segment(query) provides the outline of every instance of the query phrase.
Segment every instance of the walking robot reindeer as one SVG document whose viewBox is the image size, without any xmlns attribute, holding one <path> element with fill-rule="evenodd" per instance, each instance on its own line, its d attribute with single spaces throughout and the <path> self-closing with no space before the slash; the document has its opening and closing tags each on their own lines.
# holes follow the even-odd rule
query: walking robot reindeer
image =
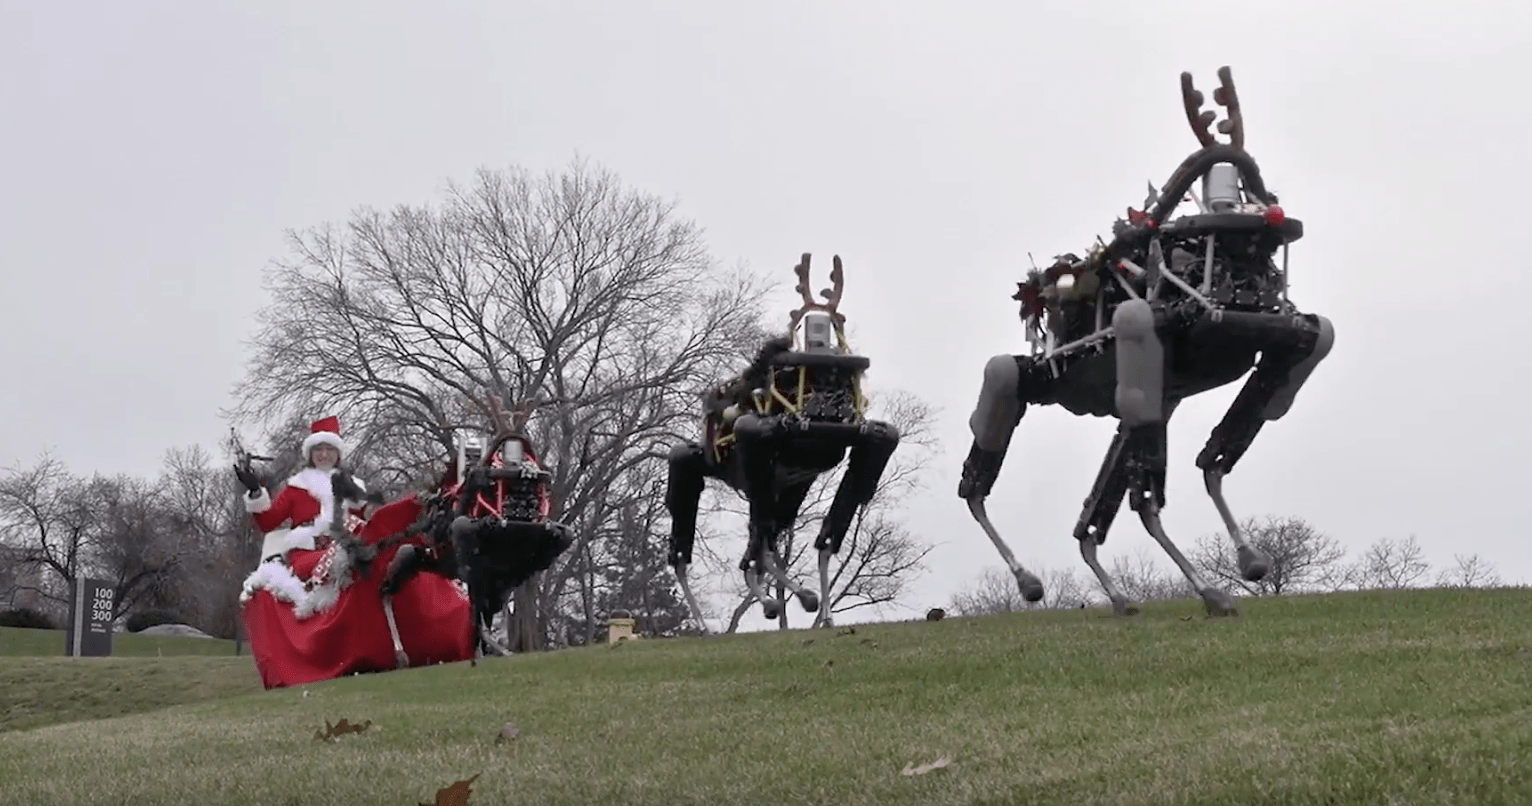
<svg viewBox="0 0 1532 806">
<path fill-rule="evenodd" d="M 486 440 L 462 438 L 434 492 L 408 502 L 411 508 L 401 512 L 409 526 L 384 544 L 405 540 L 388 565 L 382 587 L 386 603 L 413 574 L 429 571 L 462 581 L 472 605 L 471 616 L 479 654 L 512 654 L 490 634 L 494 617 L 505 608 L 515 589 L 539 572 L 549 569 L 574 543 L 573 531 L 567 524 L 551 518 L 551 473 L 543 467 L 527 432 L 529 405 L 506 411 L 497 397 L 489 397 L 489 411 L 494 430 Z M 397 628 L 389 611 L 389 625 L 399 653 Z"/>
<path fill-rule="evenodd" d="M 829 626 L 829 562 L 838 553 L 857 509 L 869 502 L 900 439 L 898 429 L 890 423 L 868 419 L 860 382 L 871 360 L 851 352 L 844 333 L 845 316 L 837 310 L 844 287 L 841 257 L 833 257 L 832 288 L 821 292 L 826 302 L 817 302 L 809 288 L 810 253 L 804 253 L 795 271 L 804 305 L 790 314 L 788 334 L 767 340 L 754 362 L 739 375 L 703 394 L 702 441 L 678 445 L 670 454 L 666 506 L 672 518 L 669 559 L 695 621 L 707 630 L 688 579 L 700 500 L 707 478 L 718 479 L 747 498 L 749 508 L 749 540 L 740 566 L 749 592 L 761 602 L 764 617 L 775 620 L 786 603 L 770 596 L 769 587 L 773 582 L 792 592 L 806 612 L 817 613 L 815 626 Z M 818 552 L 819 592 L 810 591 L 786 575 L 778 549 L 778 536 L 795 522 L 814 480 L 846 460 L 848 464 L 814 546 Z"/>
<path fill-rule="evenodd" d="M 1168 537 L 1159 518 L 1165 503 L 1166 423 L 1180 400 L 1231 383 L 1254 369 L 1197 459 L 1206 487 L 1234 543 L 1241 576 L 1253 582 L 1267 574 L 1271 560 L 1245 540 L 1222 494 L 1222 483 L 1265 423 L 1288 412 L 1300 388 L 1334 344 L 1333 326 L 1325 316 L 1303 312 L 1288 299 L 1288 247 L 1304 233 L 1301 221 L 1287 216 L 1264 184 L 1257 163 L 1244 149 L 1243 119 L 1229 67 L 1221 67 L 1214 99 L 1228 114 L 1217 130 L 1231 139 L 1221 144 L 1208 129 L 1217 113 L 1201 110 L 1203 98 L 1187 72 L 1180 77 L 1187 118 L 1202 147 L 1181 164 L 1158 195 L 1152 187 L 1144 208 L 1116 221 L 1112 242 L 1098 245 L 1085 259 L 1065 254 L 1045 271 L 1034 270 L 1016 293 L 1031 349 L 1029 356 L 998 355 L 986 362 L 978 403 L 970 421 L 973 441 L 957 492 L 1007 563 L 1026 601 L 1039 601 L 1044 593 L 1040 580 L 1017 561 L 990 521 L 985 506 L 1015 430 L 1028 405 L 1058 404 L 1076 416 L 1116 416 L 1119 426 L 1074 531 L 1082 554 L 1120 616 L 1138 613 L 1096 557 L 1125 496 L 1143 524 L 1200 594 L 1210 615 L 1236 615 L 1233 597 L 1209 584 Z M 1197 214 L 1168 218 L 1200 178 L 1203 186 Z M 1279 247 L 1283 257 L 1279 268 L 1273 256 Z"/>
</svg>

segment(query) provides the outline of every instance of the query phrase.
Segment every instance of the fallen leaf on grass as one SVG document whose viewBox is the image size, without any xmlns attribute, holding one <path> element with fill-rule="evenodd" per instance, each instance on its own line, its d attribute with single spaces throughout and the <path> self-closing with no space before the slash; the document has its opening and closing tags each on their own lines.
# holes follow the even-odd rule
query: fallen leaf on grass
<svg viewBox="0 0 1532 806">
<path fill-rule="evenodd" d="M 471 783 L 479 777 L 480 773 L 466 780 L 458 781 L 447 787 L 437 791 L 435 800 L 431 803 L 422 803 L 418 806 L 469 806 L 469 797 L 471 793 Z"/>
<path fill-rule="evenodd" d="M 902 774 L 906 776 L 922 775 L 937 769 L 946 767 L 952 763 L 951 759 L 943 757 L 933 762 L 916 766 L 909 764 L 902 770 Z"/>
<path fill-rule="evenodd" d="M 515 738 L 519 733 L 519 729 L 514 723 L 506 723 L 495 739 L 495 743 L 499 744 Z"/>
<path fill-rule="evenodd" d="M 343 718 L 333 725 L 326 720 L 326 727 L 324 731 L 316 731 L 315 740 L 333 741 L 340 736 L 349 733 L 358 733 L 364 731 L 373 724 L 371 720 L 367 720 L 363 723 L 358 724 L 350 723 L 347 719 Z"/>
</svg>

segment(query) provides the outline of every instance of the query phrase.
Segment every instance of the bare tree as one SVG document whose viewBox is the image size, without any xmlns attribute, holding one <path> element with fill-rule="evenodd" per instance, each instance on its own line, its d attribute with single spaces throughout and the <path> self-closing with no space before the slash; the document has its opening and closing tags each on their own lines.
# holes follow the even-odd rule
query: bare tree
<svg viewBox="0 0 1532 806">
<path fill-rule="evenodd" d="M 1384 538 L 1372 544 L 1349 570 L 1347 576 L 1352 586 L 1361 589 L 1400 589 L 1414 587 L 1429 574 L 1430 568 L 1415 537 L 1412 535 L 1404 541 Z"/>
<path fill-rule="evenodd" d="M 1184 576 L 1160 565 L 1155 556 L 1141 548 L 1130 558 L 1119 555 L 1114 558 L 1108 571 L 1130 600 L 1141 602 L 1198 597 L 1198 593 Z"/>
<path fill-rule="evenodd" d="M 151 482 L 125 475 L 111 478 L 95 477 L 88 482 L 88 498 L 95 512 L 93 566 L 114 584 L 116 616 L 133 610 L 140 600 L 165 590 L 190 555 L 169 515 L 159 487 Z"/>
<path fill-rule="evenodd" d="M 132 608 L 140 599 L 165 585 L 179 566 L 185 551 L 176 543 L 158 487 L 128 476 L 83 478 L 72 475 L 61 462 L 45 455 L 32 468 L 15 467 L 0 478 L 0 543 L 10 546 L 19 571 L 31 574 L 36 583 L 26 591 L 53 603 L 56 611 L 66 606 L 70 585 L 80 578 L 100 577 L 114 585 L 114 618 Z"/>
<path fill-rule="evenodd" d="M 613 489 L 644 490 L 646 485 L 621 483 L 628 474 L 647 474 L 696 416 L 694 394 L 759 337 L 761 281 L 741 271 L 722 272 L 709 257 L 698 226 L 678 218 L 669 202 L 625 188 L 613 174 L 577 164 L 537 178 L 524 171 L 480 171 L 471 187 L 452 186 L 440 206 L 359 211 L 345 227 L 323 227 L 290 236 L 292 252 L 269 276 L 273 303 L 263 311 L 258 350 L 239 389 L 238 419 L 251 422 L 339 414 L 356 444 L 355 450 L 402 480 L 431 479 L 431 469 L 453 450 L 460 426 L 489 431 L 489 398 L 496 397 L 527 412 L 532 439 L 552 474 L 553 516 L 574 526 L 577 542 L 551 569 L 516 591 L 508 638 L 513 650 L 540 649 L 549 637 L 549 611 L 579 589 L 586 622 L 596 617 L 586 542 L 606 533 L 634 493 L 612 496 Z"/>
<path fill-rule="evenodd" d="M 1202 536 L 1191 550 L 1189 560 L 1216 580 L 1252 595 L 1277 595 L 1309 589 L 1334 587 L 1343 571 L 1344 549 L 1332 538 L 1319 531 L 1302 518 L 1267 516 L 1264 520 L 1248 519 L 1240 523 L 1240 530 L 1248 541 L 1271 559 L 1271 566 L 1265 577 L 1255 583 L 1242 579 L 1227 537 L 1221 534 Z"/>
<path fill-rule="evenodd" d="M 199 446 L 167 451 L 158 485 L 172 525 L 186 551 L 177 574 L 164 597 L 154 603 L 182 614 L 194 626 L 218 637 L 236 637 L 240 630 L 238 596 L 242 580 L 254 569 L 259 559 L 257 532 L 239 500 L 244 492 L 225 463 L 215 464 L 209 454 Z M 224 455 L 232 464 L 234 458 L 233 445 L 225 440 Z"/>
<path fill-rule="evenodd" d="M 1442 569 L 1437 578 L 1437 585 L 1441 587 L 1470 588 L 1489 588 L 1501 586 L 1502 581 L 1492 564 L 1477 554 L 1467 555 L 1456 554 L 1454 558 L 1454 567 Z"/>
<path fill-rule="evenodd" d="M 972 585 L 952 597 L 949 607 L 957 616 L 973 616 L 1044 609 L 1075 609 L 1093 604 L 1096 600 L 1085 583 L 1073 569 L 1044 569 L 1038 574 L 1044 583 L 1045 597 L 1034 603 L 1026 602 L 1020 595 L 1013 576 L 1004 568 L 990 568 L 985 570 Z"/>
<path fill-rule="evenodd" d="M 81 575 L 91 551 L 91 533 L 94 517 L 81 491 L 81 484 L 60 461 L 44 454 L 33 467 L 12 467 L 0 480 L 0 532 L 6 545 L 12 547 L 18 572 L 33 582 L 19 591 L 49 602 L 55 610 L 67 604 L 68 585 Z"/>
<path fill-rule="evenodd" d="M 870 394 L 869 416 L 890 422 L 900 430 L 900 445 L 889 462 L 870 502 L 857 513 L 844 539 L 830 577 L 830 600 L 820 604 L 821 613 L 835 614 L 898 603 L 911 581 L 925 568 L 924 561 L 933 546 L 912 534 L 897 518 L 907 498 L 923 487 L 922 473 L 940 450 L 932 431 L 938 411 L 929 403 L 906 390 L 891 390 L 879 395 Z M 793 525 L 778 540 L 783 569 L 800 580 L 817 580 L 818 554 L 813 545 L 843 476 L 845 463 L 815 480 Z M 697 552 L 709 574 L 730 581 L 740 580 L 737 563 L 744 546 L 746 527 L 742 526 L 723 537 L 715 532 L 708 545 L 702 538 L 700 520 Z M 747 507 L 744 496 L 713 483 L 709 519 L 722 518 L 743 524 Z M 739 597 L 726 631 L 733 632 L 756 598 L 744 591 Z M 783 608 L 777 619 L 779 629 L 789 629 L 789 608 Z M 777 585 L 774 594 L 779 600 L 786 596 L 785 586 Z M 744 585 L 727 585 L 731 592 Z"/>
</svg>

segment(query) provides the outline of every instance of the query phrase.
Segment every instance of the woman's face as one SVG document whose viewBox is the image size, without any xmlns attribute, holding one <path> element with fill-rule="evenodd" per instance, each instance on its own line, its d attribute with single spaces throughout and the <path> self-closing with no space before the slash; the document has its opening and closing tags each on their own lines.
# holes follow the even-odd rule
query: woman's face
<svg viewBox="0 0 1532 806">
<path fill-rule="evenodd" d="M 313 466 L 322 470 L 328 470 L 334 468 L 339 462 L 339 451 L 333 446 L 326 444 L 314 446 L 310 453 L 310 461 Z"/>
</svg>

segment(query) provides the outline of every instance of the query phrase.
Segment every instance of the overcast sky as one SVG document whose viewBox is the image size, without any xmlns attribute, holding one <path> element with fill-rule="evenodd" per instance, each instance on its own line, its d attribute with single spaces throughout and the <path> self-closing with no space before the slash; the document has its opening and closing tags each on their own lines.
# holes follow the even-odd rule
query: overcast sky
<svg viewBox="0 0 1532 806">
<path fill-rule="evenodd" d="M 909 509 L 912 527 L 938 546 L 910 605 L 923 612 L 1000 559 L 954 493 L 985 360 L 1026 348 L 1012 295 L 1033 256 L 1083 251 L 1197 146 L 1180 109 L 1178 73 L 1189 69 L 1210 96 L 1219 65 L 1231 64 L 1245 112 L 1247 146 L 1287 211 L 1307 224 L 1291 255 L 1293 299 L 1334 321 L 1338 342 L 1285 419 L 1268 425 L 1225 484 L 1237 516 L 1301 515 L 1357 553 L 1379 538 L 1416 536 L 1436 565 L 1477 551 L 1511 580 L 1532 580 L 1526 521 L 1529 367 L 1524 309 L 1532 261 L 1523 253 L 1532 176 L 1527 78 L 1532 75 L 1532 5 L 1519 2 L 1269 4 L 944 2 L 678 2 L 74 2 L 0 1 L 0 413 L 0 463 L 29 463 L 48 449 L 79 472 L 155 474 L 168 446 L 216 443 L 260 305 L 262 266 L 282 253 L 282 230 L 344 219 L 358 205 L 424 204 L 480 167 L 558 168 L 580 153 L 640 188 L 679 200 L 723 263 L 743 261 L 787 283 L 799 252 L 815 252 L 822 282 L 832 252 L 843 255 L 854 347 L 872 358 L 868 389 L 906 387 L 941 407 L 942 456 Z M 1085 570 L 1070 534 L 1115 424 L 1034 407 L 1019 426 L 990 511 L 1025 563 Z M 1184 403 L 1172 419 L 1166 529 L 1184 546 L 1221 527 L 1193 459 L 1238 389 L 1237 383 Z M 1159 549 L 1126 511 L 1103 549 L 1107 556 Z"/>
</svg>

